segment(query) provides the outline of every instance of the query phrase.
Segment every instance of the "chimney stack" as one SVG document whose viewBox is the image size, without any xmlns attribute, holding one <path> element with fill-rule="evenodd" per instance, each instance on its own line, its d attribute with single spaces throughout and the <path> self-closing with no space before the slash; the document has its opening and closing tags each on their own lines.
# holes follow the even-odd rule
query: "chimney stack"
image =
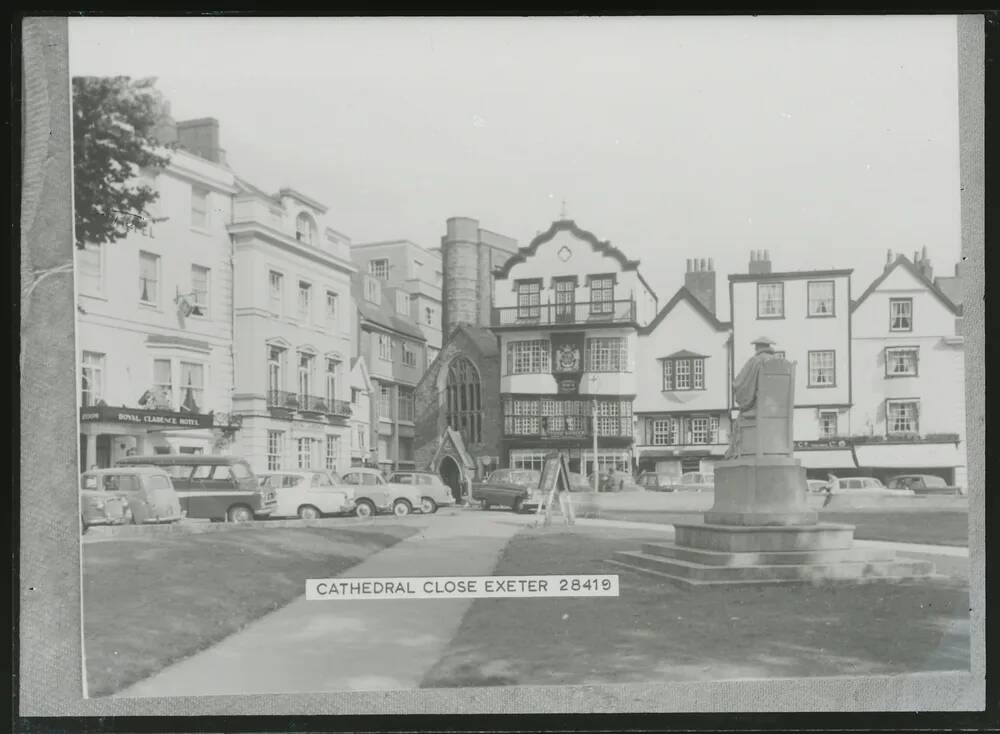
<svg viewBox="0 0 1000 734">
<path fill-rule="evenodd" d="M 768 250 L 753 250 L 751 254 L 748 273 L 753 274 L 767 274 L 772 272 L 772 267 Z"/>
<path fill-rule="evenodd" d="M 711 314 L 716 315 L 716 275 L 711 259 L 698 259 L 692 260 L 688 259 L 689 266 L 685 276 L 685 286 Z"/>
<path fill-rule="evenodd" d="M 181 121 L 176 124 L 177 134 L 177 141 L 180 147 L 195 155 L 216 163 L 225 163 L 225 151 L 220 147 L 218 119 L 212 118 L 201 118 L 195 120 Z"/>
</svg>

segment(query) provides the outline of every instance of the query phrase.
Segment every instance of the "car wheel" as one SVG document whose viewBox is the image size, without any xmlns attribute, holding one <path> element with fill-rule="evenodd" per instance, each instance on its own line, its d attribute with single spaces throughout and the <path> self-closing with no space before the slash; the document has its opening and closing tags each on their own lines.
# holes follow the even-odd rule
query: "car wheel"
<svg viewBox="0 0 1000 734">
<path fill-rule="evenodd" d="M 515 513 L 521 513 L 523 504 L 522 498 L 516 498 L 512 506 L 512 511 Z"/>
<path fill-rule="evenodd" d="M 490 503 L 485 499 L 481 501 L 481 509 L 484 510 L 489 510 L 490 508 Z"/>
<path fill-rule="evenodd" d="M 241 505 L 230 508 L 227 514 L 228 521 L 235 523 L 243 523 L 252 522 L 254 518 L 252 510 L 248 507 L 244 505 Z"/>
<path fill-rule="evenodd" d="M 432 499 L 428 497 L 423 497 L 421 504 L 421 512 L 424 514 L 432 514 L 436 512 L 438 508 L 437 503 Z"/>
<path fill-rule="evenodd" d="M 315 507 L 310 505 L 304 505 L 298 509 L 298 517 L 301 519 L 308 520 L 321 519 L 321 512 Z"/>
<path fill-rule="evenodd" d="M 375 507 L 369 500 L 359 500 L 356 505 L 355 511 L 355 515 L 360 518 L 366 518 L 374 516 L 375 512 Z"/>
<path fill-rule="evenodd" d="M 412 510 L 412 506 L 408 500 L 400 499 L 393 504 L 393 513 L 399 517 L 405 516 L 410 514 Z"/>
</svg>

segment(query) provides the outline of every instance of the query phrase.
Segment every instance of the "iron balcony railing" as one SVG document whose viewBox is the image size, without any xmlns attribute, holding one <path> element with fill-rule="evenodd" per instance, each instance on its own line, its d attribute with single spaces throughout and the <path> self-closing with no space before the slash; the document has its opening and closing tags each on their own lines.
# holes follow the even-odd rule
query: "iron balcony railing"
<svg viewBox="0 0 1000 734">
<path fill-rule="evenodd" d="M 529 306 L 493 307 L 491 315 L 491 326 L 498 327 L 567 325 L 587 325 L 630 324 L 636 322 L 636 305 L 634 299 L 628 300 L 602 301 L 567 303 L 552 303 Z"/>
<path fill-rule="evenodd" d="M 350 417 L 352 413 L 350 401 L 340 400 L 328 400 L 322 397 L 288 391 L 276 390 L 269 390 L 267 394 L 267 406 L 305 412 L 318 413 L 341 417 Z"/>
</svg>

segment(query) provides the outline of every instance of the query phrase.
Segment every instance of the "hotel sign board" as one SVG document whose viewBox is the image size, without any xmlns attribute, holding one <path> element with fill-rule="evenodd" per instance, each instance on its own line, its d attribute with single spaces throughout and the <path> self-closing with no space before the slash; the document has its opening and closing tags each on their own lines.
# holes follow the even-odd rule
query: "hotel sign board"
<svg viewBox="0 0 1000 734">
<path fill-rule="evenodd" d="M 212 414 L 185 413 L 168 411 L 120 408 L 105 406 L 80 407 L 80 423 L 103 422 L 118 423 L 149 427 L 198 428 L 211 428 L 214 424 L 214 418 Z"/>
</svg>

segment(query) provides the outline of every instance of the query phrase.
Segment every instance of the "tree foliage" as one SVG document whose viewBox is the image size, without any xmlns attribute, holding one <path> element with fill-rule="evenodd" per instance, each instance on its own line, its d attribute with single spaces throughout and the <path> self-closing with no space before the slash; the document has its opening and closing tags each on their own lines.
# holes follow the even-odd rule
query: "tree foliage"
<svg viewBox="0 0 1000 734">
<path fill-rule="evenodd" d="M 166 111 L 164 99 L 155 86 L 155 78 L 139 79 L 119 77 L 76 77 L 72 78 L 75 221 L 76 247 L 81 248 L 87 243 L 110 243 L 125 237 L 135 222 L 129 214 L 151 220 L 147 207 L 158 198 L 158 193 L 138 177 L 143 170 L 157 170 L 169 164 L 169 148 L 156 141 L 156 127 Z"/>
</svg>

